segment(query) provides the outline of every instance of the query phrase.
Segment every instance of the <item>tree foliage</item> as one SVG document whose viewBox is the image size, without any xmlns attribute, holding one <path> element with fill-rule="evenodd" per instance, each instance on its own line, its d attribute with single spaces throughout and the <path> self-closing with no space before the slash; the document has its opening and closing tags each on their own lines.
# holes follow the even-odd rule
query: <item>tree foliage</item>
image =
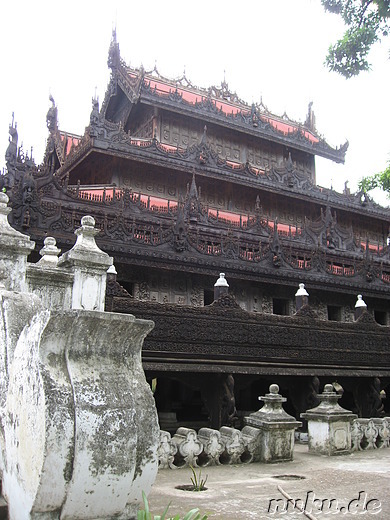
<svg viewBox="0 0 390 520">
<path fill-rule="evenodd" d="M 365 193 L 375 188 L 379 188 L 386 192 L 390 199 L 390 162 L 386 169 L 382 172 L 365 177 L 359 182 L 359 189 Z"/>
<path fill-rule="evenodd" d="M 380 40 L 382 36 L 387 36 L 390 27 L 389 23 L 390 19 L 390 0 L 321 0 L 326 11 L 340 15 L 348 28 L 345 33 L 335 44 L 330 46 L 328 52 L 325 63 L 330 70 L 337 72 L 347 78 L 350 78 L 357 75 L 362 71 L 366 71 L 370 69 L 370 65 L 367 58 L 372 45 L 376 42 Z"/>
</svg>

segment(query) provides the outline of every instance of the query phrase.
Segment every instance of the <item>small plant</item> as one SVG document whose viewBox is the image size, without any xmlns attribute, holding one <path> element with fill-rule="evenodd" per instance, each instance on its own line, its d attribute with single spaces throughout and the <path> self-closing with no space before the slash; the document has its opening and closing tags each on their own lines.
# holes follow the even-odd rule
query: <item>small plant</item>
<svg viewBox="0 0 390 520">
<path fill-rule="evenodd" d="M 205 486 L 208 477 L 207 474 L 205 479 L 201 479 L 201 468 L 199 471 L 199 475 L 196 474 L 195 468 L 191 465 L 190 466 L 192 473 L 191 481 L 193 485 L 193 491 L 202 491 L 206 489 Z"/>
<path fill-rule="evenodd" d="M 161 515 L 153 515 L 150 511 L 148 501 L 146 496 L 144 492 L 142 492 L 143 501 L 144 505 L 144 510 L 139 510 L 137 514 L 137 520 L 207 520 L 209 515 L 201 515 L 198 508 L 195 508 L 187 512 L 181 519 L 179 514 L 169 518 L 166 516 L 170 506 L 170 502 Z"/>
</svg>

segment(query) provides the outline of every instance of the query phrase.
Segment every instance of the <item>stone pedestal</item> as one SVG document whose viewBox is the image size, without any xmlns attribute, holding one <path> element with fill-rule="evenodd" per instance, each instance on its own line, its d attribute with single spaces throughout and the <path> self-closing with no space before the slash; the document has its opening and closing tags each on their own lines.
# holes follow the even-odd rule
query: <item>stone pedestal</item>
<svg viewBox="0 0 390 520">
<path fill-rule="evenodd" d="M 351 437 L 351 424 L 357 415 L 340 407 L 337 401 L 341 396 L 336 393 L 331 384 L 325 385 L 323 393 L 318 395 L 320 402 L 319 406 L 309 410 L 300 416 L 308 421 L 309 451 L 316 454 L 333 455 L 350 453 L 352 448 Z"/>
<path fill-rule="evenodd" d="M 72 249 L 61 256 L 58 262 L 58 267 L 67 267 L 72 269 L 74 273 L 74 278 L 72 294 L 72 309 L 78 309 L 104 311 L 107 269 L 113 264 L 113 259 L 106 253 L 101 250 L 97 245 L 94 237 L 98 234 L 99 230 L 95 228 L 95 219 L 90 216 L 86 216 L 81 219 L 81 227 L 74 232 L 77 236 L 77 240 Z"/>
<path fill-rule="evenodd" d="M 245 418 L 245 423 L 249 426 L 261 429 L 261 434 L 258 439 L 259 444 L 255 460 L 263 462 L 274 462 L 289 461 L 293 459 L 294 439 L 294 431 L 303 424 L 298 421 L 283 410 L 282 403 L 287 400 L 279 394 L 279 389 L 278 385 L 274 384 L 269 387 L 270 393 L 264 396 L 258 398 L 266 403 L 260 410 L 251 414 Z"/>
<path fill-rule="evenodd" d="M 152 394 L 143 372 L 140 353 L 144 337 L 153 328 L 153 322 L 137 319 L 130 315 L 78 310 L 51 313 L 45 309 L 36 314 L 22 332 L 16 347 L 10 372 L 4 418 L 5 460 L 3 475 L 3 492 L 8 501 L 10 520 L 134 519 L 142 499 L 142 491 L 148 494 L 157 472 L 157 452 L 159 433 L 156 411 Z"/>
</svg>

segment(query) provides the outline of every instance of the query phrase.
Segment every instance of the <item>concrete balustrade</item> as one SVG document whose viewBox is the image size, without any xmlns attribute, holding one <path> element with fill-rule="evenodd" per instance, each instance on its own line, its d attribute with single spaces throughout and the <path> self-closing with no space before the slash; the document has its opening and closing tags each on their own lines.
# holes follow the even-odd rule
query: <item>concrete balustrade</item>
<svg viewBox="0 0 390 520">
<path fill-rule="evenodd" d="M 159 464 L 159 469 L 175 469 L 189 467 L 189 460 L 196 461 L 196 465 L 200 467 L 225 464 L 225 465 L 257 462 L 261 461 L 261 451 L 263 450 L 260 430 L 246 425 L 241 431 L 235 430 L 240 433 L 228 434 L 208 428 L 201 428 L 197 434 L 195 430 L 191 430 L 191 444 L 186 444 L 186 450 L 191 451 L 186 461 L 182 456 L 180 460 L 180 465 L 176 465 L 174 460 L 178 445 L 169 432 L 160 431 L 160 445 L 158 450 Z M 351 426 L 352 451 L 390 448 L 390 418 L 375 419 L 355 419 Z M 236 457 L 222 456 L 235 448 Z M 199 454 L 199 446 L 196 440 L 200 441 L 203 447 Z"/>
</svg>

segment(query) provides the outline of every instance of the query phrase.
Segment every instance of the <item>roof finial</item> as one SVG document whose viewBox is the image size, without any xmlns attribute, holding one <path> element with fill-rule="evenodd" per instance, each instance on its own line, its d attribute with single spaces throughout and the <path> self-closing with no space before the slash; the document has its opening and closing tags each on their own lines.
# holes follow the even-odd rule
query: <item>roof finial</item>
<svg viewBox="0 0 390 520">
<path fill-rule="evenodd" d="M 119 66 L 120 62 L 120 57 L 119 44 L 117 43 L 116 26 L 115 27 L 112 32 L 112 37 L 109 49 L 108 58 L 108 62 L 107 60 L 108 67 L 112 69 L 112 70 L 117 68 Z"/>
<path fill-rule="evenodd" d="M 49 98 L 50 102 L 51 101 L 52 105 L 49 109 L 46 117 L 47 127 L 50 133 L 52 133 L 58 130 L 58 113 L 53 96 L 50 93 Z"/>
<path fill-rule="evenodd" d="M 315 131 L 315 117 L 314 112 L 312 109 L 313 101 L 311 101 L 308 106 L 308 113 L 306 118 L 305 125 L 306 127 L 313 131 Z"/>
</svg>

